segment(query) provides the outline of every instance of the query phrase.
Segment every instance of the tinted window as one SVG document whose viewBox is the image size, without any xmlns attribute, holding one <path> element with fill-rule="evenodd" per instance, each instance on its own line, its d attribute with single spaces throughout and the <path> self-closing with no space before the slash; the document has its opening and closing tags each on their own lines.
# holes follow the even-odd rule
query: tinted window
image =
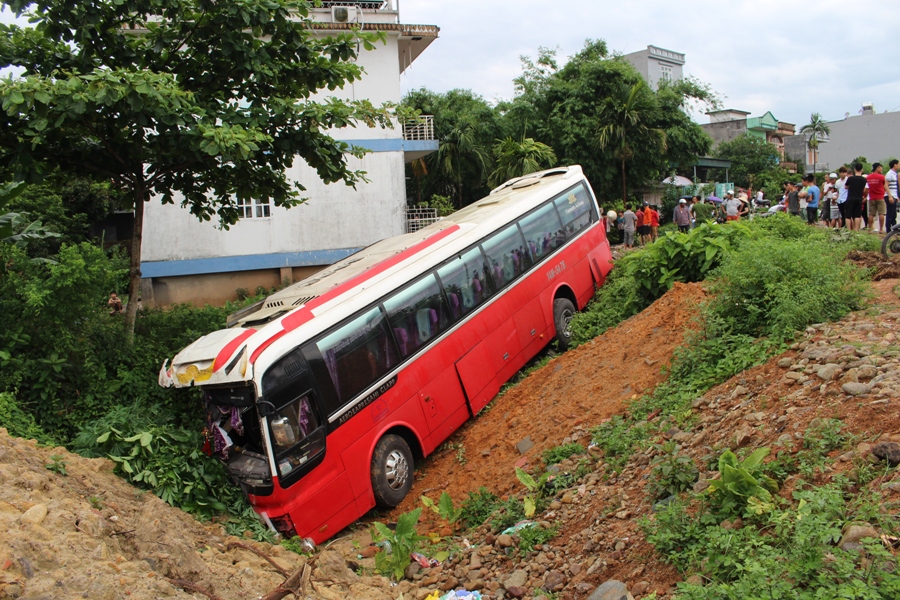
<svg viewBox="0 0 900 600">
<path fill-rule="evenodd" d="M 491 292 L 485 277 L 485 263 L 480 248 L 475 247 L 458 256 L 450 262 L 438 269 L 438 274 L 445 290 L 451 314 L 455 319 L 466 314 L 490 296 Z"/>
<path fill-rule="evenodd" d="M 431 274 L 399 292 L 384 302 L 401 357 L 407 357 L 440 333 L 452 322 L 450 311 L 435 277 Z"/>
<path fill-rule="evenodd" d="M 271 437 L 279 476 L 284 477 L 319 455 L 325 446 L 325 432 L 311 393 L 307 392 L 281 408 L 270 419 Z"/>
<path fill-rule="evenodd" d="M 531 266 L 530 254 L 525 250 L 525 244 L 517 225 L 512 224 L 489 238 L 483 244 L 483 248 L 487 257 L 487 262 L 490 274 L 497 290 L 503 287 Z"/>
<path fill-rule="evenodd" d="M 520 225 L 530 253 L 536 262 L 563 244 L 567 240 L 557 212 L 552 204 L 547 204 L 520 220 Z"/>
<path fill-rule="evenodd" d="M 562 219 L 566 234 L 570 237 L 586 227 L 596 220 L 596 215 L 593 209 L 593 202 L 584 185 L 580 185 L 554 200 L 556 206 Z"/>
<path fill-rule="evenodd" d="M 348 401 L 382 376 L 397 363 L 397 354 L 387 328 L 387 321 L 379 308 L 375 307 L 355 318 L 321 340 L 316 345 L 323 359 L 340 403 Z"/>
</svg>

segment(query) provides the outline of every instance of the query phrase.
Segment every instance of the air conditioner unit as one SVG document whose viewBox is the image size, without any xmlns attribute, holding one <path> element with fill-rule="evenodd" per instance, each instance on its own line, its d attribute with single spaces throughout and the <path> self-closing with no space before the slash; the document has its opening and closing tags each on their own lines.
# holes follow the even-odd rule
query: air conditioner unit
<svg viewBox="0 0 900 600">
<path fill-rule="evenodd" d="M 332 21 L 336 23 L 351 23 L 357 21 L 357 7 L 347 6 L 331 6 L 332 16 Z"/>
</svg>

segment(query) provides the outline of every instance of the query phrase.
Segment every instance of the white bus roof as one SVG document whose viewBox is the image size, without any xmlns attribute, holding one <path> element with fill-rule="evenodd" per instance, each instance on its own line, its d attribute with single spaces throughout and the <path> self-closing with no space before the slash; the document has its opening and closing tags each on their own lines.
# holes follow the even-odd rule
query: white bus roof
<svg viewBox="0 0 900 600">
<path fill-rule="evenodd" d="M 427 271 L 525 212 L 583 180 L 581 166 L 571 166 L 542 171 L 511 180 L 496 188 L 486 197 L 416 232 L 384 239 L 268 297 L 261 303 L 232 315 L 228 324 L 237 326 L 202 337 L 183 350 L 174 358 L 170 367 L 163 366 L 159 380 L 161 385 L 227 384 L 252 379 L 255 371 L 260 374 L 273 362 L 295 347 Z"/>
</svg>

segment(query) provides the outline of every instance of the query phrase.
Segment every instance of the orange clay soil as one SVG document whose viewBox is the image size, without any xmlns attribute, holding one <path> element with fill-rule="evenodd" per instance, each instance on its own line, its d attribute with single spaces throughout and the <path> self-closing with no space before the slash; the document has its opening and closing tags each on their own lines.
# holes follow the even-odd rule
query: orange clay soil
<svg viewBox="0 0 900 600">
<path fill-rule="evenodd" d="M 467 423 L 418 468 L 413 488 L 402 504 L 386 517 L 390 520 L 421 505 L 419 498 L 423 495 L 436 499 L 445 489 L 457 505 L 481 485 L 503 497 L 522 488 L 515 475 L 515 466 L 539 466 L 542 451 L 569 441 L 574 428 L 584 425 L 582 444 L 587 445 L 588 429 L 621 412 L 629 400 L 651 390 L 665 378 L 660 368 L 670 361 L 675 348 L 680 345 L 705 295 L 700 285 L 676 283 L 673 289 L 645 310 L 591 341 L 555 358 L 494 401 L 492 407 Z M 440 527 L 434 513 L 424 511 L 421 523 L 426 527 Z M 529 437 L 535 445 L 522 456 L 515 444 Z"/>
</svg>

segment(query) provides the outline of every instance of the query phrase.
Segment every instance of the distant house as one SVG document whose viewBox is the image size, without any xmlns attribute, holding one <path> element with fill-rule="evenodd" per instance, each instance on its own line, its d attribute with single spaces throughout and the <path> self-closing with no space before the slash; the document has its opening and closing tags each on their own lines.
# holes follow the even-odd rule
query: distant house
<svg viewBox="0 0 900 600">
<path fill-rule="evenodd" d="M 795 135 L 795 125 L 780 121 L 769 111 L 759 117 L 749 117 L 750 113 L 745 111 L 730 109 L 706 112 L 710 119 L 710 123 L 700 125 L 714 141 L 714 147 L 722 143 L 731 141 L 742 135 L 749 135 L 773 144 L 777 147 L 781 156 L 785 157 L 785 139 Z M 788 156 L 795 157 L 789 151 Z"/>
<path fill-rule="evenodd" d="M 900 157 L 900 112 L 876 113 L 871 105 L 864 105 L 860 115 L 848 116 L 841 120 L 828 122 L 830 132 L 826 140 L 819 140 L 817 172 L 834 171 L 841 166 L 859 156 L 865 157 L 870 163 Z M 813 172 L 813 158 L 807 147 L 808 135 L 802 134 L 792 141 L 794 151 L 800 152 L 799 156 L 806 156 L 806 172 Z"/>
<path fill-rule="evenodd" d="M 648 45 L 647 49 L 627 54 L 622 57 L 633 65 L 652 89 L 657 91 L 660 80 L 677 81 L 683 78 L 683 66 L 685 62 L 685 54 Z"/>
<path fill-rule="evenodd" d="M 148 203 L 142 253 L 142 298 L 144 305 L 157 306 L 182 302 L 220 304 L 235 297 L 238 287 L 253 292 L 259 287 L 267 288 L 299 280 L 381 239 L 404 232 L 406 228 L 406 201 L 405 164 L 438 149 L 430 116 L 425 116 L 414 122 L 387 129 L 373 129 L 363 126 L 332 131 L 334 138 L 371 150 L 363 159 L 349 158 L 350 168 L 366 171 L 369 182 L 357 185 L 355 190 L 340 183 L 324 185 L 311 167 L 298 160 L 288 172 L 289 179 L 303 183 L 308 203 L 287 211 L 254 199 L 241 206 L 242 218 L 227 231 L 220 230 L 214 222 L 200 222 L 187 210 L 175 204 Z M 366 69 L 364 78 L 326 95 L 347 99 L 368 99 L 376 105 L 401 101 L 400 76 L 439 34 L 439 28 L 433 25 L 407 25 L 399 22 L 398 0 L 324 2 L 310 11 L 315 33 L 323 36 L 355 29 L 384 32 L 387 44 L 377 44 L 375 50 L 360 52 L 357 62 Z"/>
</svg>

